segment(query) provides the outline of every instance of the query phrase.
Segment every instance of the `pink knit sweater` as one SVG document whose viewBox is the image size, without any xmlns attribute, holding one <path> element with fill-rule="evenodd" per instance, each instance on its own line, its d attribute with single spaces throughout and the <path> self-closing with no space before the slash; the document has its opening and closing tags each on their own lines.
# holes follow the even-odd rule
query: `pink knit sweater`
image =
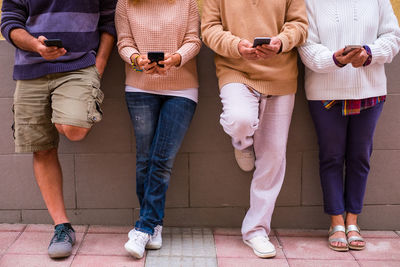
<svg viewBox="0 0 400 267">
<path fill-rule="evenodd" d="M 126 84 L 133 87 L 148 90 L 177 90 L 189 88 L 197 88 L 198 86 L 196 63 L 195 57 L 198 53 L 201 46 L 201 42 L 199 38 L 199 16 L 196 0 L 177 0 L 172 3 L 166 0 L 142 0 L 138 3 L 134 5 L 132 0 L 119 0 L 117 6 L 115 20 L 118 37 L 118 51 L 123 60 L 127 63 L 125 67 L 126 75 Z M 133 53 L 143 54 L 147 54 L 148 51 L 162 51 L 165 53 L 179 53 L 182 59 L 180 67 L 175 68 L 171 68 L 166 75 L 151 75 L 134 71 L 131 67 L 131 63 L 130 59 Z"/>
</svg>

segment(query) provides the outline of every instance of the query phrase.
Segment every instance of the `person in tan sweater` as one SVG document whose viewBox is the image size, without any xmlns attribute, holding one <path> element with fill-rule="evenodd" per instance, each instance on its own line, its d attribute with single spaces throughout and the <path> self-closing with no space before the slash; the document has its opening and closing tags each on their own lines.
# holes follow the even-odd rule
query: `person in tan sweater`
<svg viewBox="0 0 400 267">
<path fill-rule="evenodd" d="M 196 108 L 198 95 L 198 83 L 195 57 L 199 52 L 201 45 L 199 37 L 199 18 L 196 0 L 118 0 L 115 19 L 118 38 L 118 50 L 121 57 L 125 62 L 126 80 L 126 101 L 133 125 L 136 139 L 136 190 L 140 205 L 140 217 L 135 226 L 128 234 L 129 240 L 125 245 L 125 249 L 133 256 L 142 259 L 145 249 L 159 249 L 162 244 L 161 232 L 163 223 L 165 204 L 165 197 L 168 186 L 174 160 L 189 126 Z M 151 62 L 148 56 L 148 52 L 165 52 L 165 57 L 157 62 Z"/>
<path fill-rule="evenodd" d="M 263 258 L 273 257 L 277 254 L 274 245 L 269 241 L 270 223 L 276 199 L 280 191 L 284 179 L 286 163 L 286 145 L 297 86 L 297 51 L 293 49 L 306 41 L 308 24 L 304 0 L 204 0 L 201 31 L 204 43 L 216 52 L 215 60 L 217 76 L 219 80 L 220 95 L 223 106 L 220 122 L 225 132 L 231 136 L 237 162 L 241 170 L 250 171 L 255 167 L 250 191 L 250 207 L 244 219 L 242 226 L 243 241 L 252 248 L 256 255 Z M 254 37 L 270 37 L 270 43 L 253 47 Z"/>
</svg>

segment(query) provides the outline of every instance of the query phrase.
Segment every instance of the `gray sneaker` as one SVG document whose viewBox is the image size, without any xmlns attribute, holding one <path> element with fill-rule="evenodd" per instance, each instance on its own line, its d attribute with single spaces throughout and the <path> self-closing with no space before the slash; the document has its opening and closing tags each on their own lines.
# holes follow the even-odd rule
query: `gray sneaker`
<svg viewBox="0 0 400 267">
<path fill-rule="evenodd" d="M 61 258 L 70 256 L 72 252 L 72 248 L 75 243 L 76 240 L 75 235 L 75 231 L 71 228 L 73 227 L 68 227 L 68 224 L 58 224 L 60 225 L 56 225 L 54 235 L 50 242 L 48 249 L 48 253 L 51 259 L 52 258 Z"/>
</svg>

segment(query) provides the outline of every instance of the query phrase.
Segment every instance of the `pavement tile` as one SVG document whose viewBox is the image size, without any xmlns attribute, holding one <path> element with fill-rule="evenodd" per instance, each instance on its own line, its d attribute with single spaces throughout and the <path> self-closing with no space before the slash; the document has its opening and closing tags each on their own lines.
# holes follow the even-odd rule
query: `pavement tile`
<svg viewBox="0 0 400 267">
<path fill-rule="evenodd" d="M 90 225 L 88 231 L 88 233 L 92 234 L 93 233 L 98 233 L 119 234 L 128 234 L 128 232 L 134 227 L 132 226 L 110 226 L 94 225 Z"/>
<path fill-rule="evenodd" d="M 301 229 L 275 229 L 276 233 L 278 236 L 297 237 L 327 237 L 328 235 L 328 230 L 319 230 L 305 229 L 299 230 Z"/>
<path fill-rule="evenodd" d="M 70 267 L 73 257 L 65 258 L 67 259 L 54 260 L 50 259 L 47 255 L 22 255 L 10 254 L 6 254 L 0 261 L 0 267 Z"/>
<path fill-rule="evenodd" d="M 396 231 L 397 234 L 400 238 L 400 231 Z"/>
<path fill-rule="evenodd" d="M 255 267 L 289 267 L 289 265 L 286 259 L 266 259 L 256 258 L 258 259 L 248 258 L 218 258 L 218 266 L 221 267 L 250 267 L 248 266 Z"/>
<path fill-rule="evenodd" d="M 400 261 L 385 261 L 381 260 L 377 261 L 366 261 L 360 260 L 362 261 L 358 261 L 359 265 L 362 267 L 396 267 L 400 266 Z"/>
<path fill-rule="evenodd" d="M 129 254 L 124 250 L 124 245 L 128 240 L 128 236 L 125 234 L 87 234 L 83 242 L 82 246 L 78 252 L 78 255 L 104 255 L 125 256 Z"/>
<path fill-rule="evenodd" d="M 0 224 L 0 232 L 20 232 L 24 230 L 26 226 L 25 224 Z"/>
<path fill-rule="evenodd" d="M 214 238 L 210 229 L 206 228 L 165 228 L 166 231 L 163 230 L 162 236 L 163 240 L 163 247 L 159 250 L 152 250 L 148 251 L 148 258 L 160 256 L 167 257 L 216 257 L 216 254 L 214 242 Z"/>
<path fill-rule="evenodd" d="M 20 233 L 18 232 L 0 232 L 0 255 L 2 255 L 13 243 L 16 240 Z"/>
<path fill-rule="evenodd" d="M 24 232 L 18 239 L 9 249 L 6 253 L 16 254 L 43 255 L 47 255 L 48 251 L 48 246 L 50 241 L 53 236 L 53 232 Z M 72 254 L 76 254 L 76 252 L 82 240 L 84 233 L 76 233 L 76 242 L 73 248 Z"/>
<path fill-rule="evenodd" d="M 74 259 L 72 263 L 71 267 L 111 267 L 109 266 L 116 267 L 140 267 L 144 266 L 145 260 L 144 256 L 140 261 L 129 256 L 109 256 L 87 255 L 77 255 Z"/>
<path fill-rule="evenodd" d="M 245 244 L 244 244 L 241 236 L 229 236 L 217 235 L 214 236 L 215 240 L 217 256 L 219 258 L 248 258 L 259 259 L 254 253 L 252 249 Z M 285 258 L 285 257 L 276 237 L 270 237 L 270 241 L 275 245 L 277 253 L 275 259 Z"/>
<path fill-rule="evenodd" d="M 289 259 L 288 261 L 290 265 L 290 267 L 340 267 L 359 267 L 357 261 L 353 260 L 313 260 L 293 259 Z M 382 265 L 378 265 L 379 267 Z"/>
<path fill-rule="evenodd" d="M 163 256 L 161 257 L 147 257 L 145 266 L 148 267 L 174 267 L 178 266 L 191 267 L 218 267 L 216 258 L 202 257 L 185 257 Z"/>
<path fill-rule="evenodd" d="M 353 256 L 349 253 L 344 253 L 336 252 L 332 250 L 328 247 L 327 238 L 317 237 L 310 238 L 298 237 L 279 237 L 284 250 L 285 254 L 288 259 L 308 259 L 312 260 L 319 259 L 347 260 L 354 260 Z"/>
<path fill-rule="evenodd" d="M 54 225 L 48 224 L 30 224 L 26 226 L 25 232 L 54 232 Z M 86 225 L 72 225 L 76 233 L 84 233 L 86 230 L 88 226 Z"/>
<path fill-rule="evenodd" d="M 381 259 L 396 261 L 400 261 L 400 243 L 398 239 L 368 238 L 366 241 L 366 248 L 361 251 L 351 251 L 351 254 L 358 260 L 383 260 Z"/>
</svg>

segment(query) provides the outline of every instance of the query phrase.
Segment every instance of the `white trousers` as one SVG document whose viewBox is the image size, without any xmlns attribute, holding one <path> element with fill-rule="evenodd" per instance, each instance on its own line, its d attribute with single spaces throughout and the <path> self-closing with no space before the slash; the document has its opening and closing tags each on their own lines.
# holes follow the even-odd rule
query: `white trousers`
<svg viewBox="0 0 400 267">
<path fill-rule="evenodd" d="M 244 240 L 248 240 L 256 236 L 261 235 L 268 236 L 270 232 L 271 219 L 275 204 L 282 185 L 285 173 L 286 163 L 286 148 L 289 129 L 294 105 L 295 95 L 273 96 L 268 97 L 257 92 L 240 83 L 230 83 L 221 88 L 220 96 L 223 106 L 223 111 L 220 117 L 220 122 L 225 132 L 232 137 L 232 143 L 235 148 L 241 150 L 253 145 L 255 153 L 255 169 L 250 190 L 250 207 L 244 219 L 242 226 L 242 234 Z"/>
</svg>

